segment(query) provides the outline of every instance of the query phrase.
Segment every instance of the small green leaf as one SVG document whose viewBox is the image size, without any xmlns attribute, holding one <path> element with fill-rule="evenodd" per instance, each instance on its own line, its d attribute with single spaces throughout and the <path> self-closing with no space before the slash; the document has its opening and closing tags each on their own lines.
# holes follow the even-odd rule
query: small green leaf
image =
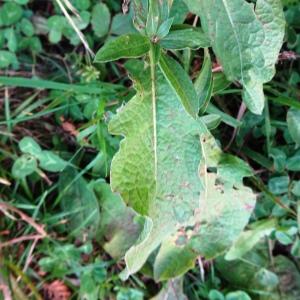
<svg viewBox="0 0 300 300">
<path fill-rule="evenodd" d="M 111 34 L 118 35 L 128 34 L 131 33 L 135 33 L 137 32 L 134 26 L 133 27 L 132 17 L 129 13 L 125 15 L 121 13 L 114 15 L 113 19 L 112 20 L 111 30 Z"/>
<path fill-rule="evenodd" d="M 14 29 L 12 27 L 5 30 L 5 37 L 7 41 L 7 46 L 10 52 L 16 52 L 18 47 L 18 43 L 16 33 Z"/>
<path fill-rule="evenodd" d="M 287 246 L 288 245 L 292 244 L 293 243 L 293 239 L 286 233 L 282 231 L 276 231 L 275 236 L 278 241 L 282 244 Z"/>
<path fill-rule="evenodd" d="M 272 157 L 274 161 L 274 169 L 278 172 L 283 172 L 285 168 L 287 157 L 285 153 L 285 152 L 280 149 L 276 148 L 272 148 L 270 151 L 270 157 Z"/>
<path fill-rule="evenodd" d="M 201 116 L 200 119 L 206 126 L 209 130 L 212 130 L 218 127 L 221 122 L 221 117 L 219 115 L 215 114 L 207 114 L 209 115 Z"/>
<path fill-rule="evenodd" d="M 80 176 L 74 168 L 69 167 L 60 174 L 59 183 L 59 191 L 60 193 L 59 198 L 62 211 L 67 214 L 69 221 L 67 225 L 71 231 L 71 235 L 77 238 L 80 233 L 83 239 L 85 234 L 90 238 L 94 237 L 98 228 L 100 220 L 100 212 L 98 202 L 96 196 L 82 176 Z"/>
<path fill-rule="evenodd" d="M 33 156 L 37 157 L 41 154 L 42 150 L 38 143 L 32 138 L 30 137 L 24 137 L 19 143 L 19 147 L 22 152 L 27 154 L 31 154 Z"/>
<path fill-rule="evenodd" d="M 88 10 L 91 4 L 91 1 L 89 0 L 73 0 L 74 7 L 79 10 Z"/>
<path fill-rule="evenodd" d="M 23 179 L 27 176 L 30 175 L 36 171 L 37 171 L 37 162 L 35 158 L 30 155 L 26 155 L 26 154 L 18 158 L 14 163 L 12 169 L 12 175 L 17 179 Z"/>
<path fill-rule="evenodd" d="M 205 51 L 205 55 L 202 68 L 197 79 L 196 80 L 194 85 L 198 96 L 199 101 L 200 113 L 202 113 L 203 114 L 206 110 L 211 98 L 212 94 L 213 85 L 212 64 L 210 56 L 208 51 Z"/>
<path fill-rule="evenodd" d="M 20 23 L 21 29 L 22 32 L 28 37 L 30 37 L 34 35 L 35 31 L 33 24 L 27 19 L 25 18 L 23 18 Z"/>
<path fill-rule="evenodd" d="M 3 50 L 0 50 L 0 68 L 6 68 L 10 66 L 11 65 L 17 65 L 18 63 L 17 58 L 15 54 L 11 52 Z"/>
<path fill-rule="evenodd" d="M 227 88 L 231 83 L 231 82 L 227 80 L 226 76 L 221 72 L 217 73 L 214 73 L 213 76 L 213 90 L 212 94 L 214 95 L 218 94 Z"/>
<path fill-rule="evenodd" d="M 286 166 L 287 170 L 294 171 L 300 171 L 300 151 L 297 151 L 293 156 L 287 159 Z"/>
<path fill-rule="evenodd" d="M 276 195 L 279 195 L 287 192 L 288 190 L 289 180 L 289 176 L 277 176 L 279 177 L 274 177 L 270 179 L 268 183 L 268 187 L 271 192 Z"/>
<path fill-rule="evenodd" d="M 225 300 L 225 299 L 222 293 L 216 290 L 212 290 L 209 292 L 208 299 L 211 300 Z"/>
<path fill-rule="evenodd" d="M 161 21 L 160 18 L 160 3 L 156 0 L 149 0 L 149 7 L 146 25 L 146 32 L 149 38 L 150 37 L 151 38 L 155 36 L 157 32 L 159 23 Z"/>
<path fill-rule="evenodd" d="M 18 22 L 21 18 L 23 13 L 23 10 L 21 6 L 11 1 L 4 3 L 0 10 L 0 18 L 5 26 L 9 26 L 14 24 Z"/>
<path fill-rule="evenodd" d="M 123 35 L 117 38 L 106 43 L 97 53 L 94 62 L 107 62 L 117 60 L 123 58 L 134 58 L 139 57 L 146 54 L 150 49 L 150 44 L 149 40 L 145 37 L 137 34 L 126 34 L 128 35 Z"/>
<path fill-rule="evenodd" d="M 124 287 L 125 288 L 120 288 L 120 289 L 117 294 L 116 299 L 117 300 L 143 300 L 145 299 L 144 294 L 143 292 L 139 290 L 134 288 L 130 288 Z"/>
<path fill-rule="evenodd" d="M 243 291 L 238 291 L 234 292 L 231 292 L 226 295 L 225 300 L 251 300 L 250 296 L 245 292 Z"/>
<path fill-rule="evenodd" d="M 172 25 L 174 19 L 173 18 L 169 18 L 160 25 L 156 35 L 159 40 L 164 38 L 164 37 L 168 35 L 169 32 Z"/>
<path fill-rule="evenodd" d="M 39 161 L 39 166 L 43 169 L 50 172 L 61 172 L 68 164 L 66 161 L 62 159 L 51 151 L 50 151 L 45 150 L 40 153 L 39 153 L 37 157 Z"/>
<path fill-rule="evenodd" d="M 300 145 L 300 110 L 292 108 L 292 109 L 289 110 L 287 114 L 287 120 L 288 128 L 289 132 L 297 147 L 299 147 Z"/>
<path fill-rule="evenodd" d="M 204 33 L 201 29 L 192 26 L 186 25 L 177 25 L 172 27 L 169 33 L 164 39 L 160 41 L 160 44 L 163 48 L 168 49 L 179 50 L 187 48 L 195 49 L 209 47 L 210 45 L 210 41 L 208 37 Z"/>
<path fill-rule="evenodd" d="M 211 114 L 215 114 L 219 116 L 224 123 L 235 128 L 240 127 L 242 123 L 231 116 L 230 115 L 225 113 L 219 109 L 211 103 L 210 102 L 208 106 L 206 112 Z"/>
<path fill-rule="evenodd" d="M 292 190 L 291 190 L 294 195 L 300 197 L 300 180 L 295 182 L 294 182 Z"/>
<path fill-rule="evenodd" d="M 298 236 L 292 246 L 291 250 L 291 254 L 296 257 L 299 258 L 300 258 L 300 240 Z"/>
<path fill-rule="evenodd" d="M 63 27 L 65 27 L 67 23 L 64 17 L 59 15 L 52 15 L 47 21 L 47 25 L 49 29 L 53 29 L 62 31 Z"/>
<path fill-rule="evenodd" d="M 63 278 L 67 275 L 70 275 L 75 273 L 79 274 L 83 271 L 80 263 L 82 259 L 82 255 L 87 254 L 91 254 L 93 250 L 91 243 L 86 242 L 82 247 L 77 247 L 73 244 L 66 244 L 61 245 L 58 243 L 51 243 L 48 247 L 43 249 L 45 251 L 43 258 L 40 259 L 38 263 L 42 270 L 51 273 L 55 277 L 59 278 Z M 86 268 L 86 269 L 90 269 L 91 265 Z"/>
<path fill-rule="evenodd" d="M 194 118 L 198 115 L 199 107 L 197 96 L 196 92 L 190 79 L 184 70 L 178 62 L 171 58 L 163 54 L 161 54 L 159 65 L 162 72 L 184 107 L 187 112 Z"/>
<path fill-rule="evenodd" d="M 57 30 L 51 30 L 49 34 L 49 41 L 54 44 L 55 44 L 61 41 L 62 37 L 62 32 Z"/>
<path fill-rule="evenodd" d="M 14 0 L 17 4 L 24 5 L 28 3 L 30 1 L 28 0 Z"/>
<path fill-rule="evenodd" d="M 41 40 L 36 36 L 31 36 L 33 37 L 28 37 L 24 38 L 21 40 L 19 45 L 20 49 L 28 49 L 35 53 L 38 53 L 42 51 L 42 47 Z"/>
<path fill-rule="evenodd" d="M 47 23 L 49 30 L 49 41 L 54 44 L 59 42 L 61 40 L 62 36 L 63 29 L 64 29 L 66 25 L 66 21 L 64 17 L 63 16 L 53 15 L 55 16 L 51 16 L 47 21 Z"/>
<path fill-rule="evenodd" d="M 111 15 L 109 10 L 106 4 L 102 3 L 98 3 L 93 7 L 92 14 L 91 24 L 96 36 L 100 37 L 100 38 L 104 36 L 108 33 L 109 29 Z"/>
</svg>

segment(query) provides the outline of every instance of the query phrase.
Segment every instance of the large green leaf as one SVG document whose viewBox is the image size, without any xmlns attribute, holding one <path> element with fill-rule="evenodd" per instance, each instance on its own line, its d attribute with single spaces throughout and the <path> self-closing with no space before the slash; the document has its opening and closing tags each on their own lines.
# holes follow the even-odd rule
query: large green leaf
<svg viewBox="0 0 300 300">
<path fill-rule="evenodd" d="M 211 1 L 189 0 L 185 0 L 191 10 L 200 15 L 203 28 L 210 38 L 213 49 L 217 57 L 221 64 L 228 79 L 238 81 L 244 86 L 243 97 L 246 104 L 251 111 L 258 114 L 262 112 L 264 105 L 263 83 L 270 81 L 274 74 L 274 67 L 283 41 L 285 24 L 282 6 L 280 0 L 258 0 L 256 6 L 256 11 L 254 11 L 253 5 L 248 3 L 244 0 L 215 0 Z"/>
<path fill-rule="evenodd" d="M 200 132 L 198 123 L 186 113 L 177 96 L 159 69 L 155 69 L 155 77 L 151 83 L 151 76 L 149 67 L 145 69 L 140 78 L 135 78 L 137 94 L 109 124 L 110 133 L 127 136 L 121 143 L 119 152 L 112 161 L 111 182 L 113 190 L 120 192 L 123 199 L 139 213 L 148 216 L 143 234 L 144 238 L 126 254 L 126 259 L 129 273 L 134 273 L 142 266 L 150 254 L 165 238 L 173 233 L 193 216 L 194 208 L 198 205 L 201 183 L 198 174 L 198 167 L 200 162 L 201 152 L 199 137 Z"/>
<path fill-rule="evenodd" d="M 121 135 L 125 137 L 120 145 L 120 149 L 113 160 L 111 168 L 111 184 L 113 191 L 119 192 L 125 202 L 139 214 L 145 216 L 144 229 L 135 244 L 127 252 L 125 256 L 127 267 L 124 277 L 137 272 L 143 265 L 151 253 L 164 241 L 171 243 L 170 251 L 163 244 L 161 249 L 167 249 L 162 257 L 174 257 L 173 253 L 179 252 L 186 257 L 186 253 L 180 250 L 185 247 L 189 247 L 193 252 L 189 260 L 188 266 L 192 267 L 194 258 L 198 255 L 213 257 L 223 252 L 237 237 L 247 223 L 255 202 L 255 196 L 249 189 L 237 185 L 233 187 L 232 181 L 224 179 L 220 184 L 218 174 L 207 174 L 207 167 L 217 167 L 223 155 L 203 123 L 187 114 L 170 79 L 162 73 L 161 68 L 154 64 L 154 57 L 150 55 L 150 68 L 148 64 L 141 70 L 132 75 L 137 92 L 136 96 L 112 119 L 109 125 L 109 129 L 112 134 Z M 182 274 L 183 268 L 170 265 L 171 270 L 167 273 L 161 274 L 157 271 L 156 279 L 165 279 Z M 175 242 L 184 233 L 188 238 L 179 244 Z M 160 251 L 156 259 L 161 257 Z"/>
</svg>

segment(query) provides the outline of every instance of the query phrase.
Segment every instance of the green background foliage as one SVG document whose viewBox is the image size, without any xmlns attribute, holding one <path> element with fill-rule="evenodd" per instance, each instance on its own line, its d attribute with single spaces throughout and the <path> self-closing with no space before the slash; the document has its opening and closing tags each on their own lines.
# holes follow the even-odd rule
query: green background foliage
<svg viewBox="0 0 300 300">
<path fill-rule="evenodd" d="M 75 0 L 63 1 L 5 0 L 0 2 L 0 286 L 0 299 L 56 299 L 114 299 L 121 300 L 162 299 L 223 300 L 242 299 L 298 299 L 300 295 L 300 175 L 300 106 L 299 101 L 300 1 L 259 0 L 255 1 L 237 0 L 198 1 L 184 0 L 162 1 L 133 0 L 128 3 L 115 0 Z"/>
</svg>

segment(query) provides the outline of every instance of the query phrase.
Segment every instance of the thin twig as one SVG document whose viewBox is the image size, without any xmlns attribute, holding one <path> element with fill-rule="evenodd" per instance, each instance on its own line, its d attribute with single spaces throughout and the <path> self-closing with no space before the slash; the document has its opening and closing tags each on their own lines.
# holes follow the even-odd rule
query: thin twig
<svg viewBox="0 0 300 300">
<path fill-rule="evenodd" d="M 205 272 L 202 260 L 203 259 L 199 256 L 197 259 L 199 265 L 200 273 L 201 281 L 204 282 L 205 282 Z"/>
<path fill-rule="evenodd" d="M 4 298 L 4 300 L 12 300 L 11 293 L 9 289 L 8 285 L 4 284 L 0 284 L 0 291 L 2 291 Z"/>
<path fill-rule="evenodd" d="M 197 17 L 196 15 L 193 21 L 193 25 L 191 26 L 196 27 L 197 23 L 199 19 L 198 15 Z"/>
<path fill-rule="evenodd" d="M 61 1 L 62 0 L 56 0 L 60 8 L 70 24 L 73 28 L 77 34 L 84 46 L 88 52 L 89 53 L 94 57 L 95 55 L 93 51 L 90 48 L 86 40 L 85 39 L 84 35 L 82 33 L 78 28 L 72 18 L 68 12 L 65 8 Z"/>
<path fill-rule="evenodd" d="M 23 269 L 23 273 L 27 273 L 26 272 L 33 258 L 33 255 L 32 255 L 35 248 L 39 239 L 34 239 L 29 251 L 25 264 Z"/>
<path fill-rule="evenodd" d="M 19 215 L 20 219 L 31 225 L 37 232 L 39 234 L 27 235 L 12 239 L 6 242 L 1 242 L 0 245 L 0 249 L 18 243 L 25 241 L 32 240 L 34 240 L 34 244 L 35 243 L 39 240 L 44 238 L 48 236 L 42 225 L 37 224 L 33 219 L 15 207 L 8 204 L 9 203 L 0 202 L 0 210 L 6 215 L 11 218 L 15 220 L 18 220 L 7 211 L 9 211 L 13 212 Z"/>
<path fill-rule="evenodd" d="M 239 109 L 237 117 L 237 120 L 240 121 L 244 115 L 246 111 L 247 108 L 244 102 L 242 102 Z M 239 128 L 237 127 L 235 127 L 230 140 L 226 147 L 225 146 L 224 151 L 227 151 L 229 149 L 233 142 L 235 138 Z"/>
<path fill-rule="evenodd" d="M 264 184 L 261 179 L 253 176 L 254 177 L 249 177 L 250 181 L 262 192 L 263 192 L 270 197 L 270 198 L 274 203 L 278 205 L 285 210 L 295 217 L 297 218 L 297 213 L 292 209 L 288 206 L 283 203 L 280 198 L 276 196 L 271 192 L 269 190 Z"/>
<path fill-rule="evenodd" d="M 79 19 L 81 19 L 81 17 L 76 9 L 69 0 L 63 0 L 67 8 Z"/>
<path fill-rule="evenodd" d="M 0 210 L 1 208 L 4 209 L 9 210 L 19 215 L 21 219 L 22 220 L 34 227 L 35 229 L 41 236 L 46 237 L 47 235 L 47 234 L 43 227 L 45 226 L 37 224 L 31 217 L 30 217 L 15 207 L 10 205 L 10 204 L 2 202 L 0 202 Z"/>
<path fill-rule="evenodd" d="M 23 236 L 9 240 L 10 241 L 0 243 L 0 249 L 18 243 L 25 241 L 32 240 L 39 240 L 44 238 L 45 236 L 38 234 L 34 234 L 36 235 L 29 235 Z"/>
</svg>

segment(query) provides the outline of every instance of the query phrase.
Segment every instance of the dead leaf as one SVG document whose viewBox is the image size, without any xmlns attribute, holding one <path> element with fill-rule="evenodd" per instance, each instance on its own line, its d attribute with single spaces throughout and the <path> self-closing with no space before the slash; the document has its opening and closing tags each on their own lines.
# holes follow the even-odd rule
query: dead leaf
<svg viewBox="0 0 300 300">
<path fill-rule="evenodd" d="M 43 288 L 44 292 L 44 298 L 47 300 L 69 300 L 71 295 L 71 293 L 68 287 L 63 282 L 59 280 L 55 280 L 55 281 L 49 284 L 45 284 Z"/>
</svg>

